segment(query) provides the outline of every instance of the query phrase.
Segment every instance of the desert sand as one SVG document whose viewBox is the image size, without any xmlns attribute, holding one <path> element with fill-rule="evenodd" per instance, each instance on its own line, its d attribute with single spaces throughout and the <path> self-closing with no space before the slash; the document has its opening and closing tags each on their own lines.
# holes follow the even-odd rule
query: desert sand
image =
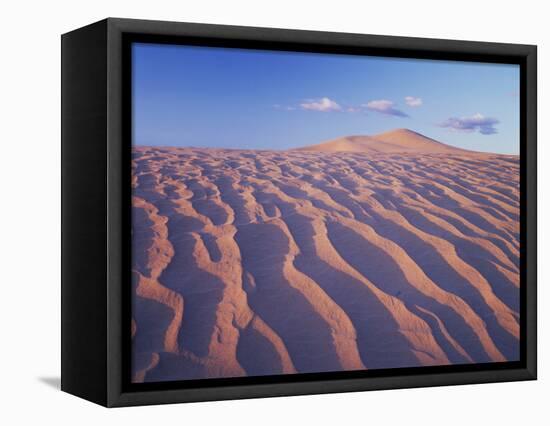
<svg viewBox="0 0 550 426">
<path fill-rule="evenodd" d="M 133 149 L 133 300 L 132 314 L 133 381 L 141 382 L 493 362 L 519 360 L 519 157 L 477 153 L 445 145 L 408 130 L 399 130 L 375 136 L 351 136 L 292 151 L 262 151 L 138 146 Z"/>
</svg>

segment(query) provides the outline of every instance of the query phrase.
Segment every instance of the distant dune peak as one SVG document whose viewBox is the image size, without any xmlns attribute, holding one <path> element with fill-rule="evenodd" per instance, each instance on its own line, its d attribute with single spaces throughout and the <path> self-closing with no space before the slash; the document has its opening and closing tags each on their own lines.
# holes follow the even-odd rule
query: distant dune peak
<svg viewBox="0 0 550 426">
<path fill-rule="evenodd" d="M 412 130 L 404 128 L 399 128 L 371 136 L 369 135 L 352 135 L 339 138 L 318 144 L 299 148 L 296 150 L 305 151 L 332 152 L 382 153 L 458 153 L 462 154 L 475 152 L 451 146 L 435 140 Z"/>
</svg>

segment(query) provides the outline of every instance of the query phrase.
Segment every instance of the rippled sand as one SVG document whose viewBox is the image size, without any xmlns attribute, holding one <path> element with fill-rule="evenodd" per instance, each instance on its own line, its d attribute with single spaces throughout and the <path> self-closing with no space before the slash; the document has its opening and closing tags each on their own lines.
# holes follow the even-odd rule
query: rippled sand
<svg viewBox="0 0 550 426">
<path fill-rule="evenodd" d="M 519 359 L 519 160 L 511 156 L 454 154 L 402 154 L 253 151 L 208 149 L 135 147 L 133 154 L 133 380 L 138 382 L 490 362 Z"/>
</svg>

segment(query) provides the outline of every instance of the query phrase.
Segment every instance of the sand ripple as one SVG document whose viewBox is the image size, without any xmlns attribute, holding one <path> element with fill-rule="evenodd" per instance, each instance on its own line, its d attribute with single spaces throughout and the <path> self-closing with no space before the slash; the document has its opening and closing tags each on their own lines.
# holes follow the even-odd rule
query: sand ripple
<svg viewBox="0 0 550 426">
<path fill-rule="evenodd" d="M 519 158 L 497 155 L 292 152 L 136 147 L 133 153 L 133 381 L 174 380 L 506 361 L 519 359 Z"/>
</svg>

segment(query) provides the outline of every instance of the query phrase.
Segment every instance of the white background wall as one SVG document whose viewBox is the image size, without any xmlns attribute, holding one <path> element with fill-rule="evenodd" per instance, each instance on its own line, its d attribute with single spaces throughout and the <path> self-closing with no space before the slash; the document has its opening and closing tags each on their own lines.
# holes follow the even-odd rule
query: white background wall
<svg viewBox="0 0 550 426">
<path fill-rule="evenodd" d="M 0 4 L 1 25 L 0 76 L 0 313 L 0 423 L 7 425 L 24 424 L 51 424 L 109 425 L 218 424 L 229 425 L 360 424 L 484 425 L 545 424 L 549 421 L 550 368 L 547 363 L 550 342 L 548 290 L 544 287 L 549 279 L 548 263 L 550 231 L 545 219 L 550 213 L 547 187 L 550 183 L 549 133 L 546 124 L 550 112 L 547 79 L 550 74 L 548 15 L 541 0 L 505 1 L 461 0 L 457 2 L 436 0 L 338 1 L 259 0 L 133 1 L 94 0 L 82 1 L 5 1 Z M 348 32 L 539 44 L 539 50 L 539 360 L 539 381 L 532 382 L 236 401 L 107 410 L 58 391 L 60 344 L 60 34 L 108 16 Z"/>
</svg>

